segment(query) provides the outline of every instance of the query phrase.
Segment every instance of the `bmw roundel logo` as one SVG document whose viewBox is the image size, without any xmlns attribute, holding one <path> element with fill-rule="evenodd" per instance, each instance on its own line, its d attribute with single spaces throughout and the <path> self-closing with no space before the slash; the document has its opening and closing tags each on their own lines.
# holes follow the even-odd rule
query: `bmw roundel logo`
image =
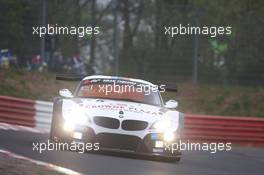
<svg viewBox="0 0 264 175">
<path fill-rule="evenodd" d="M 123 111 L 119 111 L 119 118 L 123 118 L 124 116 L 123 117 L 124 113 Z"/>
</svg>

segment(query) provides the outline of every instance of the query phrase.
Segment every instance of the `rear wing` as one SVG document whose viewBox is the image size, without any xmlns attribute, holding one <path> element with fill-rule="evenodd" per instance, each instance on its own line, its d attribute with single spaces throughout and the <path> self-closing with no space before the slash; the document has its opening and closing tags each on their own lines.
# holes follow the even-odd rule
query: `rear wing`
<svg viewBox="0 0 264 175">
<path fill-rule="evenodd" d="M 68 74 L 59 74 L 57 75 L 56 76 L 56 80 L 71 81 L 81 81 L 85 76 L 84 75 L 80 75 Z"/>
<path fill-rule="evenodd" d="M 172 83 L 157 83 L 156 85 L 158 86 L 159 90 L 164 90 L 162 89 L 160 88 L 163 87 L 164 88 L 166 92 L 178 92 L 178 89 L 176 84 Z"/>
<path fill-rule="evenodd" d="M 177 85 L 173 84 L 165 84 L 165 90 L 169 92 L 178 92 L 178 90 Z"/>
</svg>

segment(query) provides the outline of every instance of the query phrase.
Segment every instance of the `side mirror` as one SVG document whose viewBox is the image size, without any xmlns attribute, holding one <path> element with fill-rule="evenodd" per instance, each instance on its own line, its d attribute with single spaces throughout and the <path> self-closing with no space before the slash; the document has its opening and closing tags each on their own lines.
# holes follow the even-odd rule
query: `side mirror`
<svg viewBox="0 0 264 175">
<path fill-rule="evenodd" d="M 166 102 L 164 106 L 165 108 L 174 109 L 178 106 L 178 102 L 174 100 L 170 100 Z"/>
<path fill-rule="evenodd" d="M 72 93 L 69 89 L 62 89 L 59 91 L 59 95 L 66 98 L 70 98 L 74 97 Z"/>
</svg>

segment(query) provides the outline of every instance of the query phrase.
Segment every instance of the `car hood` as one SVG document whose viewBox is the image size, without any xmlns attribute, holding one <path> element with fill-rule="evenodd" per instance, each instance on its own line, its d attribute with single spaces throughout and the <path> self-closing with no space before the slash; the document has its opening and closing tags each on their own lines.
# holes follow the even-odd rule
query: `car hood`
<svg viewBox="0 0 264 175">
<path fill-rule="evenodd" d="M 63 112 L 67 112 L 68 109 L 77 107 L 84 111 L 86 116 L 92 118 L 96 116 L 101 116 L 121 119 L 134 120 L 139 120 L 151 122 L 158 120 L 163 117 L 165 113 L 166 113 L 171 110 L 157 106 L 139 103 L 133 102 L 115 100 L 103 99 L 89 99 L 79 98 L 77 99 L 67 99 L 63 100 Z"/>
</svg>

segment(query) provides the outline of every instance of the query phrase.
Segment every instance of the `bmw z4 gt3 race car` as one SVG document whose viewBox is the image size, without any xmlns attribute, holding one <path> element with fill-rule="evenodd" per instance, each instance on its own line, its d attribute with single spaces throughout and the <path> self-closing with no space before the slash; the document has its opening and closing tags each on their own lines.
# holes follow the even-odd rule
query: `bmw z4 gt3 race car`
<svg viewBox="0 0 264 175">
<path fill-rule="evenodd" d="M 160 93 L 166 90 L 165 85 L 159 87 L 147 81 L 136 79 L 121 77 L 96 75 L 83 77 L 73 93 L 67 89 L 63 89 L 59 91 L 60 96 L 54 99 L 52 124 L 51 125 L 50 140 L 58 142 L 69 142 L 98 143 L 100 150 L 106 150 L 122 152 L 132 152 L 138 154 L 148 155 L 160 158 L 165 158 L 165 160 L 176 161 L 180 161 L 181 152 L 177 150 L 172 151 L 168 149 L 171 144 L 179 142 L 182 132 L 184 115 L 176 110 L 177 102 L 173 100 L 170 100 L 164 104 L 163 100 Z"/>
</svg>

